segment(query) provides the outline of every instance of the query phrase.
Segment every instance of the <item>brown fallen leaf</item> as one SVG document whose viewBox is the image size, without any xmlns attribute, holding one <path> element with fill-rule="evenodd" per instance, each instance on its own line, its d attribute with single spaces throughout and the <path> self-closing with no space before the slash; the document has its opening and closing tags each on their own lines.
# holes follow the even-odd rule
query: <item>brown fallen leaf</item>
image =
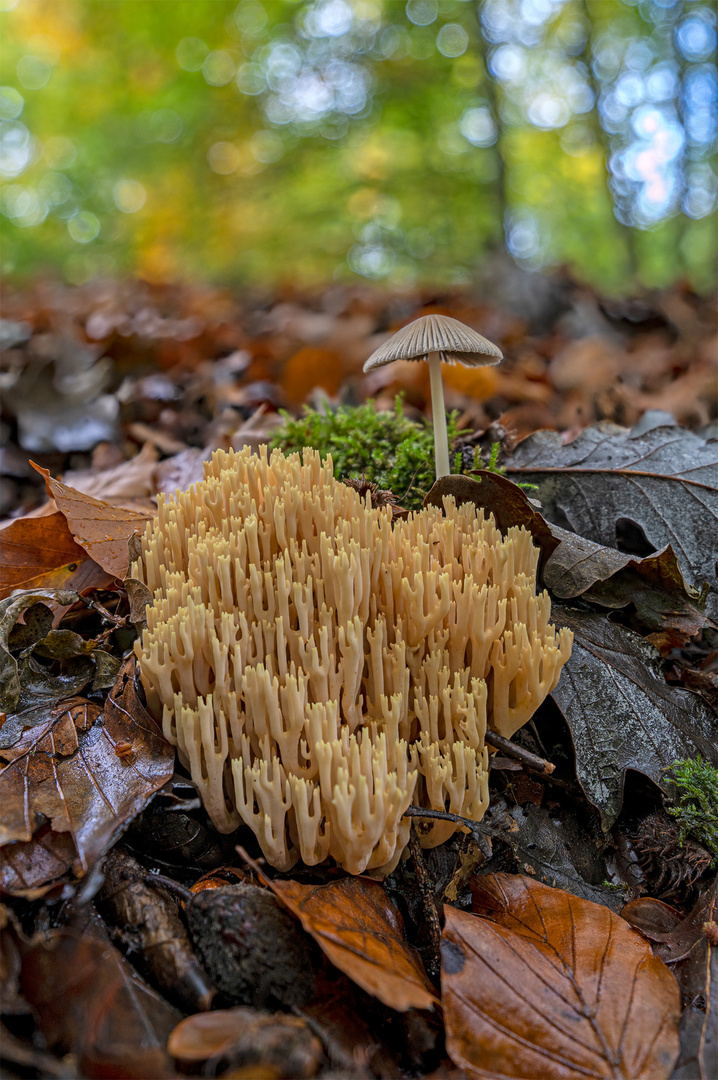
<svg viewBox="0 0 718 1080">
<path fill-rule="evenodd" d="M 622 916 L 644 934 L 652 944 L 654 952 L 673 972 L 680 988 L 684 1007 L 680 1029 L 680 1054 L 676 1075 L 693 1077 L 697 1080 L 714 1080 L 718 1049 L 718 939 L 715 919 L 718 912 L 718 878 L 700 896 L 691 912 L 684 919 L 679 912 L 647 896 L 630 902 L 623 909 Z"/>
<path fill-rule="evenodd" d="M 228 1058 L 234 1068 L 257 1068 L 270 1070 L 269 1075 L 280 1078 L 288 1076 L 301 1080 L 315 1075 L 322 1063 L 323 1053 L 321 1041 L 312 1033 L 305 1021 L 297 1017 L 268 1013 L 242 1007 L 192 1015 L 181 1021 L 169 1036 L 167 1047 L 170 1054 L 185 1066 L 199 1063 L 209 1059 Z"/>
<path fill-rule="evenodd" d="M 604 907 L 534 881 L 528 877 L 499 873 L 473 879 L 473 915 L 445 906 L 446 923 L 442 938 L 442 989 L 448 1053 L 473 1078 L 544 1078 L 552 1080 L 585 1080 L 598 1077 L 631 1080 L 667 1080 L 678 1055 L 679 992 L 675 980 L 666 967 L 652 955 L 649 944 L 622 919 Z"/>
<path fill-rule="evenodd" d="M 111 580 L 106 571 L 89 557 L 87 552 L 74 540 L 64 515 L 57 510 L 48 516 L 20 518 L 0 530 L 0 601 L 17 589 L 50 588 L 62 588 L 80 591 L 89 587 L 106 585 Z"/>
<path fill-rule="evenodd" d="M 14 895 L 41 895 L 70 870 L 80 878 L 111 845 L 127 823 L 142 810 L 152 796 L 173 774 L 174 752 L 140 702 L 134 686 L 134 658 L 123 665 L 103 710 L 89 702 L 74 702 L 49 712 L 47 722 L 28 728 L 13 746 L 0 749 L 0 799 L 4 807 L 0 838 L 0 887 Z M 34 835 L 45 818 L 51 827 Z"/>
<path fill-rule="evenodd" d="M 425 972 L 418 956 L 405 940 L 401 915 L 378 883 L 366 878 L 351 877 L 319 886 L 306 885 L 290 880 L 275 880 L 268 883 L 272 891 L 301 922 L 305 931 L 311 935 L 332 963 L 364 990 L 394 1010 L 402 1012 L 412 1008 L 430 1009 L 438 1003 L 437 995 Z"/>
<path fill-rule="evenodd" d="M 140 531 L 153 515 L 151 510 L 137 511 L 115 506 L 83 494 L 51 477 L 49 471 L 31 462 L 33 466 L 45 479 L 47 491 L 67 520 L 70 531 L 79 545 L 107 572 L 121 579 L 126 576 L 129 564 L 127 546 L 129 538 L 136 532 Z"/>
<path fill-rule="evenodd" d="M 18 943 L 22 957 L 21 988 L 26 999 L 32 1006 L 48 1048 L 77 1056 L 80 1075 L 89 1078 L 123 1077 L 127 1080 L 158 1080 L 175 1075 L 166 1047 L 167 1037 L 182 1015 L 142 980 L 112 944 L 99 918 L 90 906 L 77 911 L 70 927 L 50 931 L 43 939 Z"/>
</svg>

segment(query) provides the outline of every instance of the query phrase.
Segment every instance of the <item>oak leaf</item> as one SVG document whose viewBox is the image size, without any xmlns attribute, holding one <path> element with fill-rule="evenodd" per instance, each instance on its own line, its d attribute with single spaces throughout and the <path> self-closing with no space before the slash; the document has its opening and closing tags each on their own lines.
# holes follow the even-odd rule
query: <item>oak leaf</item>
<svg viewBox="0 0 718 1080">
<path fill-rule="evenodd" d="M 606 908 L 539 883 L 530 878 L 499 873 L 473 880 L 473 915 L 445 906 L 446 923 L 442 938 L 442 994 L 449 1056 L 473 1078 L 531 1078 L 535 1080 L 585 1080 L 596 1078 L 635 1080 L 668 1080 L 678 1054 L 679 992 L 673 975 L 652 955 L 649 944 L 618 916 Z"/>
</svg>

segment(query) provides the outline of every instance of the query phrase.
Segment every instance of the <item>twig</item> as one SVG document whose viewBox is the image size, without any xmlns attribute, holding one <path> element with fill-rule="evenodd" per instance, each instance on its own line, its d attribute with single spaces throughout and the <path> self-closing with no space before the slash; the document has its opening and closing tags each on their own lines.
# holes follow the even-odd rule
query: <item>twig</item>
<svg viewBox="0 0 718 1080">
<path fill-rule="evenodd" d="M 427 963 L 428 972 L 431 978 L 438 979 L 441 967 L 440 949 L 441 943 L 441 925 L 435 901 L 433 888 L 424 861 L 418 836 L 412 822 L 409 839 L 409 847 L 418 885 L 422 900 L 422 904 L 428 929 L 430 954 Z"/>
<path fill-rule="evenodd" d="M 530 771 L 546 775 L 552 774 L 555 769 L 555 765 L 543 758 L 515 744 L 494 732 L 489 730 L 485 736 L 485 742 L 509 757 L 521 763 Z"/>
<path fill-rule="evenodd" d="M 490 830 L 485 829 L 476 822 L 447 811 L 441 811 L 413 806 L 409 806 L 403 816 L 455 822 L 468 828 L 481 852 L 487 859 L 491 857 L 492 852 L 489 840 Z"/>
</svg>

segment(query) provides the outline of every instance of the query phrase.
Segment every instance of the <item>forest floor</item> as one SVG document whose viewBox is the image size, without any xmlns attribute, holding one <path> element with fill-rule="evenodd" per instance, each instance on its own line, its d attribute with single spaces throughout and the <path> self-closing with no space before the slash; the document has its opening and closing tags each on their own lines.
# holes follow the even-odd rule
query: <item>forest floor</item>
<svg viewBox="0 0 718 1080">
<path fill-rule="evenodd" d="M 714 1080 L 718 1039 L 718 584 L 718 341 L 713 302 L 679 286 L 632 300 L 607 299 L 560 273 L 548 279 L 499 266 L 487 290 L 400 294 L 362 286 L 259 295 L 217 288 L 96 283 L 73 289 L 47 282 L 6 293 L 1 323 L 0 576 L 0 892 L 3 1077 L 420 1077 L 638 1077 Z M 422 852 L 420 822 L 413 825 L 408 857 L 383 881 L 352 877 L 330 864 L 279 874 L 266 865 L 250 830 L 220 836 L 145 705 L 132 654 L 145 603 L 128 570 L 133 535 L 156 513 L 157 495 L 198 482 L 211 451 L 271 442 L 290 452 L 306 442 L 333 455 L 337 478 L 374 481 L 407 509 L 419 509 L 433 484 L 428 366 L 403 360 L 364 375 L 363 362 L 400 325 L 431 311 L 456 317 L 499 345 L 505 357 L 496 367 L 443 367 L 446 407 L 453 416 L 453 473 L 428 498 L 438 506 L 446 492 L 491 511 L 502 531 L 522 524 L 540 549 L 539 582 L 551 595 L 553 622 L 574 632 L 574 647 L 558 685 L 525 727 L 491 757 L 491 803 L 481 822 Z M 392 424 L 399 394 L 403 428 Z"/>
</svg>

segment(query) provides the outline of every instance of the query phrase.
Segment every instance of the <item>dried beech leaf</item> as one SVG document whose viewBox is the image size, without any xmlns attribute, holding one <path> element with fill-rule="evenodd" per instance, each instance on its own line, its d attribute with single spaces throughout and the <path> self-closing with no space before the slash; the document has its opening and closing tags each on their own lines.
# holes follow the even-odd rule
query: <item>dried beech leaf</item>
<svg viewBox="0 0 718 1080">
<path fill-rule="evenodd" d="M 621 810 L 626 769 L 638 770 L 659 785 L 666 785 L 664 769 L 676 760 L 700 755 L 718 765 L 718 720 L 705 703 L 692 692 L 669 686 L 664 677 L 659 654 L 646 640 L 597 614 L 552 604 L 552 620 L 558 625 L 574 630 L 574 647 L 552 696 L 569 725 L 576 756 L 576 775 L 589 801 L 600 810 L 604 828 L 609 828 Z"/>
<path fill-rule="evenodd" d="M 49 471 L 31 463 L 36 470 L 44 477 L 49 495 L 54 498 L 59 509 L 65 515 L 70 530 L 77 543 L 108 573 L 121 579 L 125 577 L 129 563 L 127 546 L 129 538 L 135 531 L 139 531 L 154 514 L 151 510 L 140 512 L 112 505 L 81 493 L 51 477 Z"/>
<path fill-rule="evenodd" d="M 649 944 L 620 917 L 600 906 L 518 875 L 490 874 L 474 880 L 474 915 L 445 906 L 446 923 L 442 938 L 442 994 L 449 1056 L 473 1078 L 550 1078 L 554 1080 L 582 1080 L 623 1077 L 632 1080 L 668 1080 L 678 1054 L 679 991 L 672 974 L 652 955 Z"/>
<path fill-rule="evenodd" d="M 38 1020 L 38 1025 L 49 1047 L 61 1053 L 73 1053 L 77 1058 L 81 1076 L 92 1078 L 122 1077 L 126 1080 L 161 1080 L 175 1075 L 166 1048 L 167 1038 L 182 1015 L 142 980 L 112 944 L 99 918 L 90 908 L 82 918 L 79 914 L 69 928 L 51 930 L 44 939 L 21 944 L 22 962 L 21 987 Z"/>
<path fill-rule="evenodd" d="M 79 591 L 92 586 L 101 586 L 109 582 L 108 574 L 74 541 L 63 513 L 58 511 L 48 516 L 19 518 L 0 531 L 0 601 L 17 589 L 54 588 L 67 588 Z"/>
<path fill-rule="evenodd" d="M 436 994 L 415 951 L 405 941 L 401 916 L 378 883 L 366 878 L 352 877 L 320 886 L 311 886 L 288 880 L 269 882 L 272 891 L 301 922 L 305 931 L 312 936 L 332 963 L 363 989 L 397 1012 L 412 1008 L 432 1008 L 437 1002 Z"/>
<path fill-rule="evenodd" d="M 0 886 L 12 894 L 24 895 L 48 888 L 67 871 L 69 853 L 73 873 L 80 878 L 111 845 L 127 823 L 142 810 L 154 793 L 173 775 L 174 752 L 142 705 L 133 686 L 134 659 L 124 665 L 101 713 L 99 707 L 88 702 L 73 702 L 48 714 L 47 722 L 28 728 L 14 745 L 0 750 L 0 799 L 3 805 L 3 820 L 0 829 Z M 43 818 L 49 822 L 50 830 L 34 835 Z"/>
<path fill-rule="evenodd" d="M 536 483 L 545 518 L 600 544 L 616 547 L 618 535 L 627 528 L 656 551 L 671 543 L 686 581 L 699 589 L 708 581 L 711 587 L 706 613 L 713 618 L 718 612 L 718 592 L 716 588 L 716 560 L 718 556 L 718 445 L 701 435 L 675 426 L 630 430 L 604 421 L 585 430 L 572 442 L 563 446 L 559 432 L 539 431 L 527 437 L 517 447 L 506 467 L 511 478 Z"/>
</svg>

